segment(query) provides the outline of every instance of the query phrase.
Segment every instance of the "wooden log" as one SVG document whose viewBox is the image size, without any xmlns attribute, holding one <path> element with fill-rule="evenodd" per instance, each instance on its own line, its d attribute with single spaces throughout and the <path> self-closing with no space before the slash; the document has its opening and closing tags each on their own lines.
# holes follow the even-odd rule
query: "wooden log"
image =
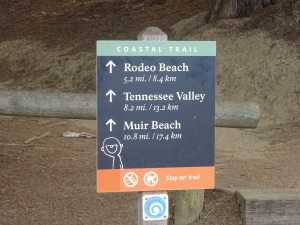
<svg viewBox="0 0 300 225">
<path fill-rule="evenodd" d="M 140 32 L 138 35 L 138 40 L 143 41 L 167 41 L 168 39 L 167 35 L 157 27 L 148 27 Z M 165 194 L 168 192 L 164 191 L 158 191 L 154 192 L 140 192 L 139 196 L 138 197 L 138 225 L 154 225 L 152 224 L 159 225 L 167 225 L 167 220 L 166 220 L 144 221 L 143 216 L 143 205 L 142 203 L 144 194 L 145 195 Z"/>
<path fill-rule="evenodd" d="M 300 220 L 300 189 L 253 189 L 249 190 L 238 190 L 238 201 L 241 207 L 241 212 L 243 220 L 243 225 L 288 225 L 286 224 L 293 225 L 299 224 Z"/>
<path fill-rule="evenodd" d="M 23 116 L 38 117 L 47 117 L 68 118 L 91 119 L 96 119 L 96 95 L 92 94 L 74 93 L 51 93 L 30 91 L 18 90 L 0 90 L 0 114 L 5 115 Z"/>
<path fill-rule="evenodd" d="M 96 94 L 70 93 L 53 93 L 18 90 L 0 90 L 0 115 L 24 116 L 37 117 L 75 118 L 80 119 L 87 119 L 96 120 Z M 216 102 L 216 114 L 215 119 L 216 123 L 216 127 L 229 127 L 250 128 L 254 128 L 258 126 L 260 112 L 258 104 L 251 102 L 223 101 L 225 102 Z"/>
<path fill-rule="evenodd" d="M 221 102 L 217 102 L 216 105 L 216 113 L 215 117 L 216 127 L 227 127 L 248 128 L 254 128 L 258 126 L 260 112 L 258 104 L 257 104 L 253 102 L 243 102 L 223 101 Z"/>
</svg>

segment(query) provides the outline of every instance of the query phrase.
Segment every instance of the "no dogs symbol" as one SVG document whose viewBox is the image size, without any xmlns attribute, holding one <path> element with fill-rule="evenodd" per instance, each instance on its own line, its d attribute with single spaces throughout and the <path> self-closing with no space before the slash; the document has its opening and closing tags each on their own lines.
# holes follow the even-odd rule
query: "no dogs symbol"
<svg viewBox="0 0 300 225">
<path fill-rule="evenodd" d="M 158 175 L 154 172 L 149 172 L 145 174 L 144 179 L 144 183 L 148 186 L 155 186 L 158 182 Z"/>
</svg>

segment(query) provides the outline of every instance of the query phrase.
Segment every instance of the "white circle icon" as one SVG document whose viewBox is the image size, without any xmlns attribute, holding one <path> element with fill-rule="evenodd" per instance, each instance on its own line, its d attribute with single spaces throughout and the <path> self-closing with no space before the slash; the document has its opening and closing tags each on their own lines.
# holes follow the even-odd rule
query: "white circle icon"
<svg viewBox="0 0 300 225">
<path fill-rule="evenodd" d="M 138 182 L 138 178 L 137 174 L 133 173 L 134 172 L 130 172 L 126 174 L 123 179 L 124 184 L 128 187 L 132 187 L 136 186 Z"/>
<path fill-rule="evenodd" d="M 155 186 L 158 182 L 158 175 L 154 172 L 149 172 L 145 174 L 144 179 L 144 183 L 148 186 Z"/>
</svg>

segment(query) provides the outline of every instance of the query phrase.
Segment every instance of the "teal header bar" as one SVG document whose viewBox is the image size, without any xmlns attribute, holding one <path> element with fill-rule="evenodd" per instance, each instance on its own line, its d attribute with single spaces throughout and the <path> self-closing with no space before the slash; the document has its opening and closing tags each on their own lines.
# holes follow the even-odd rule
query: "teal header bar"
<svg viewBox="0 0 300 225">
<path fill-rule="evenodd" d="M 216 56 L 216 41 L 97 41 L 97 56 Z"/>
</svg>

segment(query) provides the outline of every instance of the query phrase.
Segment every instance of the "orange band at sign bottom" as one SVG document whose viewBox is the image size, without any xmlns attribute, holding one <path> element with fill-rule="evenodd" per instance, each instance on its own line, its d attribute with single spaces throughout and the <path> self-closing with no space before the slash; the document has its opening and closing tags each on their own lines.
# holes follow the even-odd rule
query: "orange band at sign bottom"
<svg viewBox="0 0 300 225">
<path fill-rule="evenodd" d="M 214 181 L 215 167 L 211 167 L 187 167 L 165 168 L 154 168 L 132 169 L 113 169 L 97 170 L 97 192 L 120 192 L 143 191 L 173 190 L 203 189 L 214 189 Z"/>
</svg>

